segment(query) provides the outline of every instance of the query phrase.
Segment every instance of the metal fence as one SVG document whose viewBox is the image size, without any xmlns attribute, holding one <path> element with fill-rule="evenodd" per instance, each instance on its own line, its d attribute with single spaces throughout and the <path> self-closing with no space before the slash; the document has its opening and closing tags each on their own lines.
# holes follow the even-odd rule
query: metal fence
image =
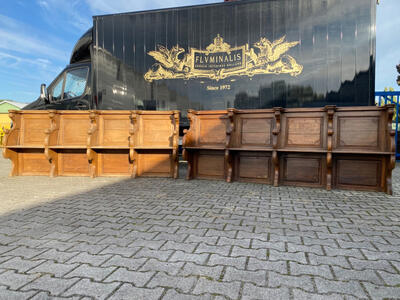
<svg viewBox="0 0 400 300">
<path fill-rule="evenodd" d="M 399 109 L 400 91 L 385 91 L 383 92 L 375 92 L 375 102 L 377 106 L 381 106 L 389 104 L 394 104 L 395 106 L 395 112 L 393 118 L 392 128 L 395 130 L 396 152 L 396 159 L 399 160 L 400 158 L 400 149 L 398 141 L 399 121 Z"/>
</svg>

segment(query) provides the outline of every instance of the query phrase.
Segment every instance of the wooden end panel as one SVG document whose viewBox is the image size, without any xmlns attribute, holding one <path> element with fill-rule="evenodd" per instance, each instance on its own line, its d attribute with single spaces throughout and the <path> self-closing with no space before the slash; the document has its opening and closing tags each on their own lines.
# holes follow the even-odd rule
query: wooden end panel
<svg viewBox="0 0 400 300">
<path fill-rule="evenodd" d="M 240 129 L 241 133 L 241 146 L 271 146 L 271 138 L 272 120 L 271 118 L 267 119 L 255 118 L 254 119 L 250 118 L 242 118 L 241 127 Z"/>
<path fill-rule="evenodd" d="M 130 144 L 128 140 L 129 136 L 130 123 L 129 116 L 125 116 L 125 119 L 121 116 L 102 116 L 100 128 L 101 128 L 100 133 L 100 145 L 105 146 L 116 146 L 114 147 L 122 146 L 126 147 Z"/>
<path fill-rule="evenodd" d="M 89 164 L 87 155 L 86 151 L 76 150 L 64 150 L 58 153 L 58 168 L 59 166 L 58 175 L 61 176 L 89 176 Z"/>
<path fill-rule="evenodd" d="M 323 136 L 322 135 L 323 118 L 319 117 L 288 117 L 286 127 L 287 125 L 287 131 L 285 145 L 291 147 L 322 147 Z"/>
<path fill-rule="evenodd" d="M 226 119 L 222 119 L 221 117 L 207 118 L 204 117 L 199 119 L 198 142 L 199 145 L 216 145 L 225 146 L 226 134 Z"/>
<path fill-rule="evenodd" d="M 283 154 L 281 158 L 281 180 L 284 185 L 307 186 L 314 186 L 318 187 L 323 186 L 325 180 L 321 174 L 324 174 L 325 164 L 325 156 L 321 155 L 293 154 Z"/>
<path fill-rule="evenodd" d="M 374 157 L 346 156 L 338 156 L 334 161 L 334 183 L 337 188 L 368 190 L 379 191 L 383 190 L 383 185 L 382 178 L 384 178 L 383 170 L 384 168 L 384 158 Z"/>
<path fill-rule="evenodd" d="M 88 131 L 90 124 L 88 116 L 71 116 L 67 117 L 63 116 L 61 121 L 59 145 L 62 146 L 82 146 L 86 147 L 88 134 Z"/>
<path fill-rule="evenodd" d="M 194 155 L 196 155 L 195 160 L 195 178 L 212 179 L 219 179 L 223 180 L 225 177 L 225 166 L 224 151 L 200 151 Z"/>
<path fill-rule="evenodd" d="M 262 154 L 247 152 L 241 152 L 237 154 L 236 159 L 235 179 L 239 181 L 248 182 L 253 182 L 271 184 L 272 182 L 272 176 L 271 169 L 272 171 L 271 158 L 271 154 Z"/>
<path fill-rule="evenodd" d="M 168 151 L 160 151 L 150 150 L 148 151 L 140 151 L 137 156 L 138 172 L 138 176 L 149 177 L 172 177 L 171 166 L 171 160 L 172 154 Z"/>
<path fill-rule="evenodd" d="M 172 147 L 173 143 L 173 128 L 171 122 L 170 116 L 167 116 L 162 119 L 152 118 L 147 118 L 142 121 L 142 129 L 140 135 L 140 144 L 137 146 L 152 147 Z"/>
<path fill-rule="evenodd" d="M 51 166 L 49 162 L 46 158 L 43 151 L 39 149 L 32 150 L 20 152 L 18 154 L 18 171 L 19 175 L 43 175 L 48 176 L 50 173 L 50 168 Z"/>
<path fill-rule="evenodd" d="M 44 146 L 45 134 L 45 130 L 49 128 L 49 119 L 47 115 L 36 115 L 32 116 L 24 115 L 22 119 L 22 130 L 20 131 L 21 135 L 21 141 L 20 145 L 39 146 L 45 147 Z"/>
<path fill-rule="evenodd" d="M 102 150 L 98 155 L 98 160 L 99 176 L 131 176 L 132 172 L 132 165 L 129 160 L 129 152 L 121 150 Z"/>
<path fill-rule="evenodd" d="M 379 116 L 374 117 L 372 116 L 363 116 L 357 117 L 339 116 L 337 121 L 338 133 L 336 136 L 336 147 L 339 149 L 343 149 L 347 148 L 354 149 L 363 149 L 380 150 L 380 125 L 379 127 L 380 121 Z M 384 131 L 382 130 L 381 134 L 384 135 Z"/>
</svg>

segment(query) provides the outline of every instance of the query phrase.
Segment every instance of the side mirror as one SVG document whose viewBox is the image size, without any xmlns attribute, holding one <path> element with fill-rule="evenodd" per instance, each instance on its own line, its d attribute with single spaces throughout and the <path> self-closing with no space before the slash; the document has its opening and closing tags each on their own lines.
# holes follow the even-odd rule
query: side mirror
<svg viewBox="0 0 400 300">
<path fill-rule="evenodd" d="M 40 99 L 44 100 L 46 102 L 44 103 L 49 103 L 49 100 L 47 95 L 46 84 L 41 84 L 40 91 Z"/>
</svg>

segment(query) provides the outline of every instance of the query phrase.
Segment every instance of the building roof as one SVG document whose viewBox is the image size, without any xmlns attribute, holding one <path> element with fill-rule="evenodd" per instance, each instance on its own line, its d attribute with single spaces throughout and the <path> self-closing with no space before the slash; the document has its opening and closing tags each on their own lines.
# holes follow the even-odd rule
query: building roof
<svg viewBox="0 0 400 300">
<path fill-rule="evenodd" d="M 7 103 L 16 107 L 20 109 L 21 109 L 27 105 L 27 103 L 23 103 L 10 100 L 0 100 L 0 105 L 4 103 Z"/>
</svg>

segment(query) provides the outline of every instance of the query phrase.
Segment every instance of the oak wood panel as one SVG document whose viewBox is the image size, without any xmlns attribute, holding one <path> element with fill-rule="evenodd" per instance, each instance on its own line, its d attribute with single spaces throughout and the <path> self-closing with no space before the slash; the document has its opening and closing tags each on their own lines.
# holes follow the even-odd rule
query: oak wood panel
<svg viewBox="0 0 400 300">
<path fill-rule="evenodd" d="M 171 158 L 171 151 L 153 150 L 151 151 L 142 151 L 138 152 L 137 156 L 138 170 L 138 176 L 149 177 L 172 177 Z"/>
<path fill-rule="evenodd" d="M 325 148 L 326 140 L 325 128 L 326 128 L 324 113 L 312 111 L 308 113 L 304 112 L 298 113 L 291 111 L 292 112 L 283 115 L 283 126 L 284 130 L 282 132 L 280 146 L 282 148 L 309 148 L 307 149 L 316 148 L 322 149 Z"/>
<path fill-rule="evenodd" d="M 223 180 L 225 177 L 225 166 L 224 151 L 209 151 L 203 150 L 195 153 L 195 173 L 194 178 L 213 179 L 219 179 Z"/>
<path fill-rule="evenodd" d="M 272 167 L 271 154 L 263 153 L 243 152 L 239 152 L 235 154 L 235 180 L 246 182 L 253 182 L 271 184 L 272 182 Z"/>
<path fill-rule="evenodd" d="M 122 146 L 129 147 L 129 140 L 130 118 L 129 120 L 130 113 L 128 112 L 124 114 L 112 115 L 99 115 L 99 138 L 98 145 L 105 146 L 111 146 L 115 148 Z"/>
<path fill-rule="evenodd" d="M 380 120 L 379 116 L 366 118 L 364 117 L 346 117 L 338 117 L 337 122 L 338 122 L 337 127 L 338 127 L 336 144 L 337 148 L 367 148 L 379 150 L 381 141 L 380 140 Z"/>
<path fill-rule="evenodd" d="M 34 150 L 30 149 L 31 150 L 26 149 L 18 153 L 18 167 L 19 165 L 18 175 L 43 175 L 48 176 L 50 172 L 50 165 L 44 154 L 44 151 L 39 149 Z"/>
<path fill-rule="evenodd" d="M 385 157 L 363 156 L 344 156 L 342 155 L 334 158 L 334 170 L 335 186 L 338 188 L 382 191 L 384 187 Z"/>
<path fill-rule="evenodd" d="M 59 139 L 58 144 L 65 147 L 70 146 L 81 146 L 86 149 L 87 141 L 87 133 L 90 125 L 89 120 L 87 115 L 69 115 L 67 116 L 61 116 L 60 121 L 60 128 Z"/>
<path fill-rule="evenodd" d="M 98 176 L 132 176 L 132 165 L 129 160 L 129 151 L 125 150 L 101 150 L 98 154 Z"/>
<path fill-rule="evenodd" d="M 89 164 L 87 156 L 86 151 L 78 150 L 63 150 L 58 153 L 58 176 L 89 176 Z"/>
<path fill-rule="evenodd" d="M 197 144 L 204 145 L 206 144 L 211 145 L 219 145 L 224 146 L 225 142 L 226 130 L 226 119 L 221 118 L 221 116 L 216 117 L 212 116 L 213 117 L 201 117 L 198 123 L 198 129 Z"/>
<path fill-rule="evenodd" d="M 325 171 L 325 160 L 323 155 L 295 154 L 283 154 L 281 158 L 281 180 L 283 184 L 287 185 L 310 186 L 315 186 L 322 187 L 325 181 L 322 175 Z"/>
<path fill-rule="evenodd" d="M 45 131 L 49 126 L 49 120 L 46 112 L 45 114 L 25 115 L 22 119 L 20 145 L 29 146 L 39 146 L 44 147 Z"/>
<path fill-rule="evenodd" d="M 143 147 L 173 147 L 174 129 L 169 118 L 162 118 L 159 116 L 142 116 L 140 122 L 140 126 L 142 126 L 142 129 L 139 142 L 136 146 Z"/>
</svg>

